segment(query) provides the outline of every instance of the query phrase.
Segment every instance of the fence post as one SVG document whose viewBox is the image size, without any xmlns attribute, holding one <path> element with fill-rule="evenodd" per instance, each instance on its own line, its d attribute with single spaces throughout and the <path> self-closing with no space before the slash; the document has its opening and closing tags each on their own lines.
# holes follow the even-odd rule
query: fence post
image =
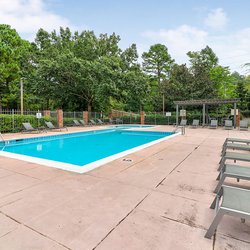
<svg viewBox="0 0 250 250">
<path fill-rule="evenodd" d="M 83 111 L 83 119 L 86 125 L 88 125 L 88 121 L 89 117 L 88 111 Z"/>
<path fill-rule="evenodd" d="M 140 116 L 141 120 L 140 118 L 141 121 L 141 125 L 144 125 L 145 121 L 145 112 L 143 111 L 140 112 Z"/>
<path fill-rule="evenodd" d="M 63 126 L 63 110 L 62 109 L 58 109 L 56 110 L 57 114 L 57 124 L 59 128 L 62 128 Z"/>
<path fill-rule="evenodd" d="M 15 116 L 14 111 L 14 109 L 12 109 L 12 130 L 14 133 L 15 122 L 14 118 L 15 120 L 15 118 L 14 114 Z"/>
<path fill-rule="evenodd" d="M 239 127 L 240 125 L 240 110 L 238 110 L 238 115 L 236 117 L 236 126 Z"/>
</svg>

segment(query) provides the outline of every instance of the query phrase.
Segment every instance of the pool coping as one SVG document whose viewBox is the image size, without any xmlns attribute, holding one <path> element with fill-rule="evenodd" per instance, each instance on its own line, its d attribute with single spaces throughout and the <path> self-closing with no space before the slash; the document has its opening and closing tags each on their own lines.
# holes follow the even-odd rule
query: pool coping
<svg viewBox="0 0 250 250">
<path fill-rule="evenodd" d="M 35 157 L 18 154 L 2 151 L 0 151 L 0 156 L 6 157 L 14 159 L 20 160 L 45 166 L 64 170 L 68 171 L 82 174 L 90 171 L 94 169 L 102 166 L 110 162 L 130 154 L 146 148 L 161 142 L 172 138 L 177 136 L 181 134 L 180 132 L 173 134 L 150 142 L 130 149 L 124 151 L 104 158 L 87 164 L 81 166 L 73 164 L 60 162 L 56 161 L 39 158 Z M 147 132 L 154 132 L 152 131 L 144 131 Z M 158 131 L 153 131 L 156 132 Z"/>
</svg>

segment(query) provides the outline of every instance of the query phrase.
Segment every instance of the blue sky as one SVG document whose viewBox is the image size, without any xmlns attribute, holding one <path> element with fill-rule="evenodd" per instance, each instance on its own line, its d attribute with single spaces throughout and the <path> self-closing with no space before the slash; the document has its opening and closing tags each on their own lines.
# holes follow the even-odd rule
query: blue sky
<svg viewBox="0 0 250 250">
<path fill-rule="evenodd" d="M 250 20 L 249 15 L 250 5 L 250 1 L 246 0 L 199 0 L 178 0 L 172 1 L 154 0 L 127 0 L 122 1 L 116 0 L 39 0 L 0 0 L 0 23 L 7 23 L 17 30 L 22 37 L 32 41 L 38 28 L 42 27 L 49 31 L 54 29 L 58 30 L 59 26 L 68 26 L 73 30 L 94 30 L 96 34 L 105 33 L 111 34 L 113 32 L 121 36 L 120 46 L 124 49 L 136 42 L 139 53 L 148 50 L 150 46 L 156 43 L 161 43 L 167 46 L 172 57 L 179 63 L 188 63 L 187 52 L 200 50 L 208 45 L 213 49 L 220 59 L 220 64 L 224 66 L 229 66 L 231 70 L 236 70 L 243 74 L 247 71 L 241 67 L 244 63 L 250 62 Z"/>
</svg>

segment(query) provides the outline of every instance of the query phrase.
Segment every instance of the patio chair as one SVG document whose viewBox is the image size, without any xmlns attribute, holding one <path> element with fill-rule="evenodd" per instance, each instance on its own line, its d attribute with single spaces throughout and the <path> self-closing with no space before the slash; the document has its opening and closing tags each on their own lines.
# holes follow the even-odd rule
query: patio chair
<svg viewBox="0 0 250 250">
<path fill-rule="evenodd" d="M 214 191 L 214 193 L 217 193 L 220 189 L 224 182 L 227 177 L 232 178 L 236 178 L 238 183 L 240 179 L 246 180 L 250 180 L 250 169 L 249 167 L 236 165 L 227 164 L 223 166 L 216 180 L 220 180 L 219 181 Z"/>
<path fill-rule="evenodd" d="M 21 131 L 24 132 L 35 132 L 40 133 L 38 132 L 42 131 L 37 128 L 33 128 L 31 124 L 27 122 L 26 123 L 22 123 L 22 124 L 24 128 L 25 129 Z"/>
<path fill-rule="evenodd" d="M 210 226 L 205 235 L 205 237 L 210 239 L 214 234 L 217 227 L 221 220 L 224 215 L 228 215 L 241 218 L 241 222 L 245 222 L 245 219 L 249 219 L 250 217 L 250 190 L 234 187 L 229 186 L 225 186 L 223 185 L 209 208 L 214 209 L 216 208 L 216 214 Z M 219 204 L 220 202 L 221 197 L 223 197 L 221 204 Z"/>
<path fill-rule="evenodd" d="M 239 130 L 248 130 L 248 121 L 244 120 L 242 120 L 240 121 Z"/>
<path fill-rule="evenodd" d="M 115 121 L 111 118 L 109 118 L 109 124 L 113 124 L 114 122 Z"/>
<path fill-rule="evenodd" d="M 186 126 L 187 124 L 187 120 L 186 119 L 182 119 L 179 125 L 177 126 Z"/>
<path fill-rule="evenodd" d="M 232 120 L 225 120 L 225 122 L 224 129 L 228 130 L 232 130 L 233 129 L 233 125 Z"/>
<path fill-rule="evenodd" d="M 235 143 L 235 142 L 238 143 L 245 144 L 249 145 L 250 143 L 250 139 L 246 139 L 232 138 L 226 138 L 226 139 L 222 147 L 222 149 L 226 146 L 228 142 Z"/>
<path fill-rule="evenodd" d="M 218 168 L 218 171 L 220 171 L 225 164 L 226 160 L 234 160 L 234 162 L 239 161 L 243 161 L 250 162 L 250 154 L 239 153 L 231 152 L 225 152 L 225 153 L 222 157 L 219 163 L 220 164 Z"/>
<path fill-rule="evenodd" d="M 218 126 L 218 120 L 211 120 L 209 127 L 209 128 L 216 129 Z"/>
<path fill-rule="evenodd" d="M 96 122 L 92 119 L 90 119 L 90 125 L 97 125 Z"/>
<path fill-rule="evenodd" d="M 73 126 L 82 126 L 82 124 L 78 122 L 80 121 L 77 120 L 73 120 Z"/>
<path fill-rule="evenodd" d="M 192 128 L 196 128 L 199 127 L 199 120 L 198 119 L 194 119 L 192 123 Z"/>
<path fill-rule="evenodd" d="M 51 130 L 55 130 L 56 131 L 57 130 L 62 131 L 62 129 L 66 129 L 68 131 L 67 127 L 63 127 L 61 128 L 54 126 L 52 122 L 45 122 L 45 123 L 47 127 L 47 129 Z"/>
<path fill-rule="evenodd" d="M 243 144 L 237 143 L 227 142 L 223 148 L 222 149 L 221 155 L 224 155 L 227 149 L 237 150 L 250 151 L 250 145 L 248 144 Z"/>
<path fill-rule="evenodd" d="M 101 119 L 97 119 L 97 124 L 100 125 L 104 125 L 104 123 Z"/>
<path fill-rule="evenodd" d="M 84 122 L 85 121 L 81 119 L 79 120 L 81 125 L 84 126 L 87 124 Z"/>
<path fill-rule="evenodd" d="M 123 122 L 120 118 L 116 118 L 116 119 L 115 123 L 118 124 L 122 124 Z"/>
</svg>

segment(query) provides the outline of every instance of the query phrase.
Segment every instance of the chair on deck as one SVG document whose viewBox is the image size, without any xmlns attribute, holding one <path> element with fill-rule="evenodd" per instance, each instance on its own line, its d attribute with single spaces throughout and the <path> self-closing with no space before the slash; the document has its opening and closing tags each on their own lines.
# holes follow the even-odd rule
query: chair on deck
<svg viewBox="0 0 250 250">
<path fill-rule="evenodd" d="M 218 170 L 219 172 L 225 164 L 226 160 L 234 160 L 235 162 L 237 161 L 241 161 L 250 162 L 250 154 L 239 153 L 233 152 L 225 152 L 222 156 L 222 157 L 219 163 L 220 164 Z"/>
<path fill-rule="evenodd" d="M 198 119 L 194 119 L 192 124 L 192 128 L 196 128 L 199 127 L 199 120 Z"/>
<path fill-rule="evenodd" d="M 82 126 L 82 124 L 78 122 L 80 121 L 77 120 L 73 120 L 73 126 Z"/>
<path fill-rule="evenodd" d="M 97 125 L 96 122 L 92 119 L 90 119 L 90 125 Z"/>
<path fill-rule="evenodd" d="M 186 126 L 187 124 L 187 120 L 186 119 L 182 119 L 179 125 L 180 126 Z"/>
<path fill-rule="evenodd" d="M 242 120 L 240 121 L 239 130 L 248 130 L 248 121 L 244 120 Z"/>
<path fill-rule="evenodd" d="M 235 142 L 237 143 L 249 145 L 250 143 L 250 139 L 246 139 L 232 138 L 226 138 L 226 139 L 222 147 L 222 151 L 224 147 L 227 147 L 225 146 L 229 143 L 235 143 Z"/>
<path fill-rule="evenodd" d="M 121 118 L 116 118 L 115 123 L 118 124 L 123 124 L 123 120 L 119 119 Z"/>
<path fill-rule="evenodd" d="M 219 181 L 214 191 L 214 193 L 217 193 L 220 189 L 224 182 L 227 177 L 232 178 L 236 178 L 238 183 L 240 179 L 245 180 L 250 180 L 250 168 L 246 166 L 242 166 L 229 164 L 227 164 L 222 167 L 220 172 L 216 180 L 220 180 Z"/>
<path fill-rule="evenodd" d="M 225 122 L 224 129 L 228 130 L 232 130 L 233 129 L 233 125 L 232 120 L 225 120 Z"/>
<path fill-rule="evenodd" d="M 68 131 L 67 127 L 63 127 L 61 128 L 54 126 L 52 122 L 45 122 L 45 123 L 47 127 L 47 129 L 52 130 L 57 130 L 61 131 L 62 129 L 66 129 Z"/>
<path fill-rule="evenodd" d="M 209 128 L 211 128 L 216 129 L 218 126 L 218 120 L 211 120 L 211 122 L 209 126 Z"/>
<path fill-rule="evenodd" d="M 33 128 L 31 124 L 27 122 L 26 123 L 22 123 L 22 124 L 24 128 L 25 129 L 21 131 L 24 132 L 35 132 L 39 133 L 41 131 L 39 129 L 35 128 Z"/>
<path fill-rule="evenodd" d="M 217 194 L 217 195 L 214 200 L 210 207 L 211 209 L 215 209 L 216 207 L 216 214 L 210 226 L 205 235 L 205 237 L 210 239 L 214 234 L 217 227 L 224 215 L 228 215 L 241 218 L 242 222 L 245 222 L 245 219 L 250 219 L 250 190 L 246 189 L 228 186 L 223 185 Z M 221 203 L 220 205 L 220 200 L 222 196 L 223 198 Z"/>
<path fill-rule="evenodd" d="M 84 122 L 85 121 L 81 119 L 79 120 L 81 125 L 84 126 L 87 124 Z"/>
<path fill-rule="evenodd" d="M 221 153 L 222 157 L 224 155 L 227 149 L 237 150 L 250 151 L 250 145 L 248 144 L 237 143 L 227 142 L 223 147 Z"/>
<path fill-rule="evenodd" d="M 99 125 L 104 125 L 104 123 L 101 119 L 97 119 L 98 126 Z"/>
</svg>

